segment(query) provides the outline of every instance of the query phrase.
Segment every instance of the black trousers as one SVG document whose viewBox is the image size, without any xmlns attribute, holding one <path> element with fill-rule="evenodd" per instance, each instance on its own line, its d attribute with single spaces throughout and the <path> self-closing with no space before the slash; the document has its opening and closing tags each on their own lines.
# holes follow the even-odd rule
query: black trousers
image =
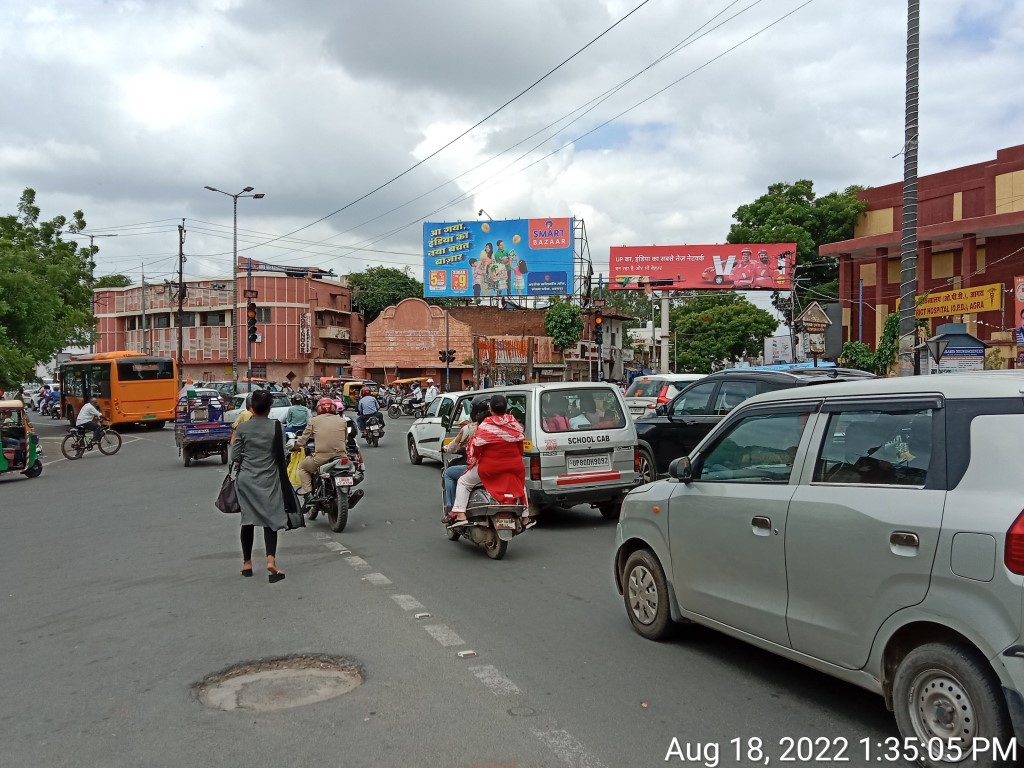
<svg viewBox="0 0 1024 768">
<path fill-rule="evenodd" d="M 254 525 L 241 525 L 241 542 L 244 561 L 250 561 L 252 557 L 252 552 L 254 541 Z M 277 532 L 269 528 L 263 527 L 266 554 L 272 556 L 276 556 L 276 549 L 278 536 Z"/>
</svg>

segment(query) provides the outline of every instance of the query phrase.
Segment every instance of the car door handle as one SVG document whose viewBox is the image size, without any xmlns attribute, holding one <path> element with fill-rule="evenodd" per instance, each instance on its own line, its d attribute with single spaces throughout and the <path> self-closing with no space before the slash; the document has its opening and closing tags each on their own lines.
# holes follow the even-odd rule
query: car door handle
<svg viewBox="0 0 1024 768">
<path fill-rule="evenodd" d="M 903 547 L 910 547 L 915 548 L 919 547 L 920 543 L 918 535 L 912 532 L 896 531 L 890 535 L 890 544 L 894 546 Z"/>
<path fill-rule="evenodd" d="M 762 536 L 766 536 L 770 535 L 771 529 L 771 522 L 770 518 L 763 516 L 756 516 L 751 519 L 752 530 L 755 535 Z"/>
</svg>

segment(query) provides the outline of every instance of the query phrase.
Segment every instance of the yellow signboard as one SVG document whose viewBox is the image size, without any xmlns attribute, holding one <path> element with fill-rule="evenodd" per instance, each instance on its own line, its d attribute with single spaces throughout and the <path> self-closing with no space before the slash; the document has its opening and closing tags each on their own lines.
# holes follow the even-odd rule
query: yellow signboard
<svg viewBox="0 0 1024 768">
<path fill-rule="evenodd" d="M 921 318 L 943 317 L 991 311 L 998 311 L 1002 309 L 1003 290 L 1001 284 L 986 285 L 939 292 L 930 292 L 916 297 L 916 317 Z"/>
</svg>

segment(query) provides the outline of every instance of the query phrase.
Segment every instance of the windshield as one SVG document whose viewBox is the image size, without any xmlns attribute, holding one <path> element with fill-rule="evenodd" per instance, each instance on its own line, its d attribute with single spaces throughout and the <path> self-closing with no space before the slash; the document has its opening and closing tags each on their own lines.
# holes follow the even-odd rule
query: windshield
<svg viewBox="0 0 1024 768">
<path fill-rule="evenodd" d="M 615 393 L 607 388 L 581 388 L 561 389 L 543 392 L 540 399 L 541 419 L 544 432 L 560 432 L 607 429 L 622 429 L 626 424 L 626 419 Z"/>
<path fill-rule="evenodd" d="M 292 406 L 289 398 L 286 394 L 280 393 L 276 393 L 273 395 L 272 408 L 286 408 Z"/>
<path fill-rule="evenodd" d="M 626 397 L 657 397 L 665 383 L 659 380 L 641 379 L 635 379 L 625 394 Z"/>
</svg>

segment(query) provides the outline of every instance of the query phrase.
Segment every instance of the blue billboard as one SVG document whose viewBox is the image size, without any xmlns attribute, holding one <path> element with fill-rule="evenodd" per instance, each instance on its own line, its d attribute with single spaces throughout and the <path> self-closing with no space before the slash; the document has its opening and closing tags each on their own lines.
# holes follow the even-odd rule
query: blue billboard
<svg viewBox="0 0 1024 768">
<path fill-rule="evenodd" d="M 574 263 L 573 218 L 539 219 L 440 223 L 427 221 L 424 225 L 424 297 L 483 297 L 494 296 L 567 295 L 573 292 Z"/>
</svg>

